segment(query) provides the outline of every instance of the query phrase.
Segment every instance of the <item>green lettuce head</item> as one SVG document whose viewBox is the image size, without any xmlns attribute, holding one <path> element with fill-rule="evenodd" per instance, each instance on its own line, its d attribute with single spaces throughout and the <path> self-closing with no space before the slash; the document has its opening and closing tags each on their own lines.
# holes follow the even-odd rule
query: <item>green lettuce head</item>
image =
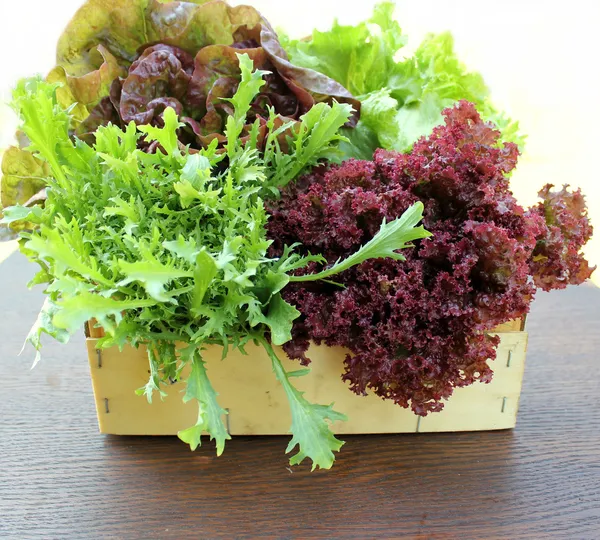
<svg viewBox="0 0 600 540">
<path fill-rule="evenodd" d="M 489 90 L 480 74 L 469 70 L 455 55 L 453 37 L 448 33 L 427 36 L 412 56 L 402 59 L 400 53 L 407 40 L 394 17 L 394 3 L 384 2 L 376 6 L 372 19 L 354 26 L 344 26 L 335 22 L 331 30 L 325 32 L 315 31 L 309 39 L 286 42 L 286 47 L 294 63 L 314 69 L 333 78 L 342 84 L 361 101 L 361 118 L 355 130 L 344 133 L 351 141 L 345 146 L 346 156 L 372 160 L 374 150 L 380 148 L 404 152 L 409 150 L 420 137 L 430 135 L 434 127 L 443 123 L 442 111 L 462 100 L 473 102 L 484 120 L 493 122 L 502 131 L 502 140 L 514 142 L 522 146 L 525 138 L 519 132 L 518 124 L 502 114 L 491 103 Z"/>
</svg>

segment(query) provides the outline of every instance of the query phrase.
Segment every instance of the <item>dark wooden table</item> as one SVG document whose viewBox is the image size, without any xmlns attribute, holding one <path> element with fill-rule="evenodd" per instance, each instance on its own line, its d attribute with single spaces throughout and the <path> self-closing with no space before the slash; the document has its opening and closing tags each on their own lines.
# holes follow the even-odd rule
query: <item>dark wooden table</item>
<svg viewBox="0 0 600 540">
<path fill-rule="evenodd" d="M 543 538 L 600 539 L 600 290 L 589 285 L 549 294 L 539 294 L 528 321 L 530 344 L 518 428 L 500 432 L 349 437 L 332 471 L 309 472 L 307 465 L 287 470 L 284 437 L 236 437 L 219 459 L 208 444 L 192 454 L 177 438 L 116 437 L 98 435 L 82 332 L 65 347 L 48 340 L 41 364 L 31 372 L 32 350 L 17 358 L 21 343 L 41 304 L 41 292 L 27 292 L 24 285 L 34 272 L 19 254 L 0 264 L 0 297 L 2 321 L 0 335 L 0 538 L 246 538 L 267 537 L 380 538 Z"/>
</svg>

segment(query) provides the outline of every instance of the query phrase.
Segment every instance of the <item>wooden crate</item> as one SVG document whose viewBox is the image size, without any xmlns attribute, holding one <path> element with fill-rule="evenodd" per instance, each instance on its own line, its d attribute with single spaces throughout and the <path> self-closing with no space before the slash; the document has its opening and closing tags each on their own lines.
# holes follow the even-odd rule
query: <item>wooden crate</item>
<svg viewBox="0 0 600 540">
<path fill-rule="evenodd" d="M 310 356 L 313 360 L 310 374 L 293 381 L 310 402 L 325 404 L 335 403 L 335 409 L 346 414 L 349 421 L 333 423 L 334 433 L 347 434 L 463 431 L 506 429 L 515 427 L 524 369 L 527 340 L 521 321 L 514 321 L 496 329 L 501 338 L 497 358 L 492 365 L 495 375 L 491 384 L 477 383 L 469 387 L 457 389 L 442 411 L 422 418 L 405 409 L 372 395 L 356 396 L 340 378 L 345 353 L 343 349 L 312 345 Z M 167 387 L 168 395 L 162 402 L 157 394 L 150 405 L 145 397 L 135 395 L 134 391 L 147 383 L 149 373 L 146 350 L 127 347 L 121 352 L 116 348 L 98 350 L 96 346 L 99 330 L 90 325 L 87 347 L 100 432 L 109 434 L 132 435 L 173 435 L 196 422 L 198 408 L 194 400 L 185 404 L 181 401 L 186 386 L 180 382 Z M 249 345 L 247 357 L 235 350 L 222 362 L 220 347 L 211 347 L 204 354 L 210 379 L 217 392 L 221 406 L 229 410 L 226 420 L 231 435 L 264 435 L 288 433 L 291 421 L 286 395 L 271 370 L 271 362 L 262 348 Z M 288 360 L 282 351 L 278 351 L 286 370 L 298 369 L 298 363 Z"/>
</svg>

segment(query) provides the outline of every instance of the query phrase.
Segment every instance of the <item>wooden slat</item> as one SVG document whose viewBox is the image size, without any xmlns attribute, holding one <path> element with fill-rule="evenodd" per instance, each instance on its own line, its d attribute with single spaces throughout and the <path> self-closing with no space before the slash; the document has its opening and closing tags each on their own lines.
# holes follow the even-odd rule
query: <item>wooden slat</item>
<svg viewBox="0 0 600 540">
<path fill-rule="evenodd" d="M 87 324 L 88 332 L 90 338 L 99 338 L 104 337 L 105 333 L 103 328 L 99 326 L 96 320 L 95 319 L 91 319 Z"/>
<path fill-rule="evenodd" d="M 524 330 L 525 318 L 521 319 L 515 319 L 499 325 L 493 330 L 497 333 L 504 332 L 519 332 Z"/>
</svg>

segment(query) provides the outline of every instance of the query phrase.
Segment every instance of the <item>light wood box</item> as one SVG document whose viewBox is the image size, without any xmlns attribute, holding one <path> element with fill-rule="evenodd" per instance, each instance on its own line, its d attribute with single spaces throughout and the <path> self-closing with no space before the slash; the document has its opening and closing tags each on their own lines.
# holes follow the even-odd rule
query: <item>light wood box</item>
<svg viewBox="0 0 600 540">
<path fill-rule="evenodd" d="M 335 433 L 348 434 L 466 431 L 507 429 L 515 427 L 523 376 L 527 342 L 527 336 L 521 321 L 513 321 L 495 329 L 501 338 L 496 360 L 492 362 L 495 377 L 490 384 L 477 383 L 469 387 L 456 389 L 442 412 L 422 417 L 374 395 L 356 396 L 341 379 L 344 349 L 312 346 L 309 355 L 313 361 L 309 375 L 292 380 L 310 402 L 324 404 L 335 403 L 335 409 L 348 415 L 348 422 L 335 422 L 331 427 Z M 121 353 L 117 348 L 97 349 L 96 344 L 102 331 L 89 324 L 87 347 L 100 433 L 123 435 L 174 435 L 180 430 L 195 424 L 197 417 L 197 406 L 195 400 L 184 404 L 182 400 L 185 384 L 180 382 L 167 386 L 168 396 L 162 401 L 157 394 L 150 405 L 144 396 L 137 396 L 134 391 L 146 384 L 149 374 L 146 350 L 127 347 Z M 230 412 L 225 419 L 231 435 L 271 435 L 288 433 L 291 421 L 286 395 L 273 374 L 270 361 L 262 348 L 248 345 L 248 357 L 234 350 L 222 362 L 220 346 L 209 348 L 204 354 L 209 377 L 219 396 L 219 404 Z M 288 360 L 282 351 L 277 351 L 287 371 L 299 369 L 299 363 Z"/>
</svg>

